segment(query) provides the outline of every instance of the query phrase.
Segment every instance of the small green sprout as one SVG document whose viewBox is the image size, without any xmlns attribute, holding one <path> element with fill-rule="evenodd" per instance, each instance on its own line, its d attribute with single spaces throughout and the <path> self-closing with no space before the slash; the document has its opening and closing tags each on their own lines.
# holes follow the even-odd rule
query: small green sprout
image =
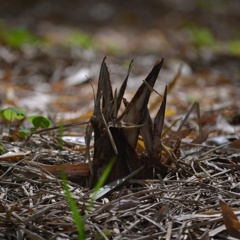
<svg viewBox="0 0 240 240">
<path fill-rule="evenodd" d="M 41 116 L 42 115 L 34 115 L 36 116 L 31 116 L 27 118 L 29 122 L 30 121 L 33 124 L 34 128 L 34 130 L 42 129 L 44 128 L 48 128 L 52 126 L 51 120 L 49 118 Z"/>
<path fill-rule="evenodd" d="M 16 120 L 20 120 L 24 119 L 26 115 L 25 116 L 25 112 L 21 109 L 12 107 L 7 107 L 9 108 L 1 109 L 0 112 L 0 117 L 6 120 L 7 120 L 11 125 L 12 121 Z"/>
</svg>

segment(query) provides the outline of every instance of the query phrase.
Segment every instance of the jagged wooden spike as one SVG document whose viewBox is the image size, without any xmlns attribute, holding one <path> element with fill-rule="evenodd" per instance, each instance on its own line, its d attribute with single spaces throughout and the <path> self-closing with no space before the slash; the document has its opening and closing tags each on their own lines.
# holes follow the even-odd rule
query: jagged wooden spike
<svg viewBox="0 0 240 240">
<path fill-rule="evenodd" d="M 117 113 L 119 109 L 124 95 L 127 84 L 128 79 L 130 72 L 132 68 L 133 62 L 133 60 L 131 60 L 128 70 L 127 74 L 123 83 L 121 86 L 117 99 Z"/>
<path fill-rule="evenodd" d="M 152 124 L 153 126 L 152 120 L 150 116 L 149 110 L 147 108 L 146 115 L 144 122 L 144 126 L 141 127 L 140 130 L 142 137 L 144 143 L 145 149 L 149 157 L 152 157 L 153 149 L 153 133 Z"/>
<path fill-rule="evenodd" d="M 108 69 L 106 63 L 105 64 L 106 57 L 104 57 L 101 66 L 99 77 L 97 93 L 95 101 L 93 116 L 91 119 L 92 124 L 94 129 L 95 136 L 95 140 L 100 137 L 101 134 L 104 127 L 102 116 L 102 113 L 107 122 L 110 121 L 113 107 L 113 94 Z"/>
<path fill-rule="evenodd" d="M 147 110 L 147 106 L 151 92 L 149 88 L 149 86 L 153 88 L 153 87 L 163 64 L 164 59 L 161 59 L 161 61 L 158 61 L 153 68 L 145 80 L 146 83 L 143 83 L 139 88 L 131 101 L 120 117 L 119 116 L 118 120 L 122 120 L 127 123 L 132 123 L 130 124 L 138 125 L 144 123 L 144 121 L 146 114 Z M 126 129 L 123 128 L 122 130 L 125 137 L 131 146 L 134 148 L 136 147 L 138 137 L 139 133 L 139 128 L 131 128 Z"/>
<path fill-rule="evenodd" d="M 161 154 L 161 136 L 163 128 L 165 116 L 166 105 L 167 97 L 167 85 L 165 88 L 163 99 L 159 110 L 155 118 L 153 128 L 153 150 L 154 154 Z"/>
<path fill-rule="evenodd" d="M 102 93 L 102 107 L 103 115 L 107 123 L 108 122 L 111 120 L 111 117 L 113 109 L 113 94 L 112 87 L 111 83 L 108 69 L 105 62 L 103 64 L 102 79 L 103 77 L 103 88 L 101 89 Z"/>
<path fill-rule="evenodd" d="M 103 71 L 104 73 L 104 68 L 106 68 L 106 64 L 105 63 L 106 57 L 104 57 L 104 58 L 101 65 L 99 76 L 98 82 L 98 86 L 97 93 L 94 105 L 94 116 L 97 117 L 101 115 L 100 112 L 100 104 L 102 96 L 103 83 L 104 79 L 103 74 L 104 76 Z"/>
</svg>

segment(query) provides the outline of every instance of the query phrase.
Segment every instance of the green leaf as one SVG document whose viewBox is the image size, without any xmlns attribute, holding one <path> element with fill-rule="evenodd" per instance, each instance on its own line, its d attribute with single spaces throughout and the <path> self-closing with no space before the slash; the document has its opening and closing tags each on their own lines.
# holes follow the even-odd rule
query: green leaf
<svg viewBox="0 0 240 240">
<path fill-rule="evenodd" d="M 194 45 L 199 48 L 199 47 L 206 46 L 215 46 L 213 45 L 217 42 L 216 41 L 212 33 L 209 29 L 202 27 L 192 26 L 187 29 L 190 36 Z"/>
<path fill-rule="evenodd" d="M 21 128 L 18 130 L 19 134 L 19 135 L 21 139 L 25 139 L 30 135 L 31 131 L 30 129 L 22 128 Z"/>
<path fill-rule="evenodd" d="M 28 121 L 30 121 L 33 125 L 35 129 L 46 128 L 48 128 L 52 126 L 52 124 L 49 118 L 41 116 L 42 115 L 34 115 L 36 116 L 32 116 L 28 117 Z"/>
<path fill-rule="evenodd" d="M 58 132 L 58 140 L 59 150 L 62 151 L 63 149 L 63 138 L 62 140 L 64 129 L 64 124 L 62 119 L 61 119 Z"/>
<path fill-rule="evenodd" d="M 5 119 L 11 122 L 12 121 L 16 119 L 19 120 L 23 119 L 26 116 L 24 110 L 18 108 L 8 107 L 8 108 L 0 110 L 0 116 Z"/>
<path fill-rule="evenodd" d="M 0 146 L 0 155 L 4 154 L 3 153 L 4 148 L 1 144 Z"/>
<path fill-rule="evenodd" d="M 82 32 L 77 32 L 73 33 L 70 37 L 68 41 L 69 44 L 74 45 L 78 45 L 84 48 L 89 48 L 94 47 L 95 43 L 94 42 L 90 36 Z"/>
<path fill-rule="evenodd" d="M 232 55 L 238 55 L 239 57 L 240 53 L 240 40 L 233 40 L 229 42 L 230 53 L 234 54 Z"/>
<path fill-rule="evenodd" d="M 44 39 L 31 33 L 31 32 L 24 28 L 20 27 L 9 27 L 7 23 L 4 21 L 0 20 L 0 41 L 4 41 L 3 42 L 11 47 L 16 48 L 20 48 L 25 44 L 29 44 L 44 43 L 45 41 Z"/>
<path fill-rule="evenodd" d="M 115 44 L 114 46 L 114 44 L 110 44 L 106 46 L 106 50 L 105 51 L 110 55 L 118 56 L 122 54 L 123 50 L 121 47 Z"/>
</svg>

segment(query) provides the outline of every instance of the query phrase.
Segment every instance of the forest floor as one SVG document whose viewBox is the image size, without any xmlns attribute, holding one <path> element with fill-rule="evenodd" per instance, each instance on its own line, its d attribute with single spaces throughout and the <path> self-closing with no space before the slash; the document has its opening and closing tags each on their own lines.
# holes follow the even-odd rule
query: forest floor
<svg viewBox="0 0 240 240">
<path fill-rule="evenodd" d="M 217 4 L 213 1 L 172 1 L 153 1 L 146 5 L 137 1 L 126 3 L 107 1 L 101 3 L 80 1 L 72 1 L 70 5 L 65 1 L 21 1 L 20 5 L 13 0 L 1 3 L 0 16 L 0 111 L 0 154 L 0 239 L 185 239 L 240 239 L 240 191 L 239 181 L 240 141 L 240 36 L 239 29 L 240 7 L 238 1 L 224 2 Z M 87 149 L 84 136 L 93 111 L 101 63 L 104 56 L 108 56 L 106 60 L 113 88 L 119 89 L 126 75 L 130 61 L 134 61 L 124 96 L 129 102 L 158 59 L 164 58 L 164 63 L 149 101 L 150 116 L 155 116 L 161 103 L 158 93 L 162 95 L 167 84 L 172 86 L 167 95 L 164 129 L 175 133 L 193 104 L 198 101 L 200 108 L 200 118 L 193 110 L 180 132 L 180 144 L 175 160 L 178 167 L 170 169 L 166 176 L 153 179 L 131 179 L 129 184 L 106 193 L 98 192 L 101 196 L 92 200 L 92 190 L 86 187 L 86 169 L 80 168 L 81 164 L 86 162 Z M 80 213 L 84 228 L 84 237 L 81 233 L 69 208 L 69 200 L 58 168 L 58 164 L 65 164 L 68 182 L 68 187 Z M 93 140 L 90 147 L 90 158 L 93 159 Z M 173 140 L 170 133 L 166 133 L 163 137 Z M 202 125 L 203 136 L 199 138 L 199 129 Z M 168 145 L 170 152 L 174 150 L 172 145 Z"/>
</svg>

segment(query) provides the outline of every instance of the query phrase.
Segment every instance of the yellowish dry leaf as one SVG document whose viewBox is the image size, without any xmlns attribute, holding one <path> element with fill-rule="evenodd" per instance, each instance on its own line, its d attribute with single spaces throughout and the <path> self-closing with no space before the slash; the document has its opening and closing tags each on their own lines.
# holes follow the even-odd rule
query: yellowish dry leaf
<svg viewBox="0 0 240 240">
<path fill-rule="evenodd" d="M 19 152 L 17 153 L 13 152 L 10 152 L 6 153 L 0 156 L 0 161 L 8 161 L 13 162 L 18 161 L 31 154 L 30 152 Z"/>
<path fill-rule="evenodd" d="M 226 203 L 221 200 L 220 199 L 220 204 L 222 212 L 223 217 L 223 221 L 230 236 L 234 237 L 238 239 L 240 239 L 240 225 L 239 221 L 237 217 L 233 211 Z"/>
</svg>

